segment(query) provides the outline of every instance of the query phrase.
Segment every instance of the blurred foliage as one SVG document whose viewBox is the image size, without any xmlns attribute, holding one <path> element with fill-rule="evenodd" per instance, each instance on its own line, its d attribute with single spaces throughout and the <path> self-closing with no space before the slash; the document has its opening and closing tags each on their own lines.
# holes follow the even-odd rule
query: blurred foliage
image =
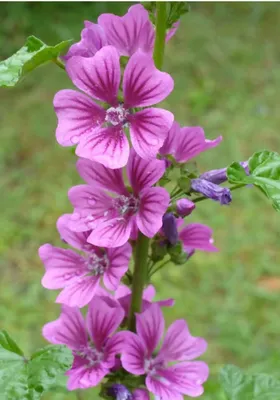
<svg viewBox="0 0 280 400">
<path fill-rule="evenodd" d="M 272 282 L 279 274 L 279 216 L 256 189 L 247 187 L 233 193 L 233 204 L 229 207 L 222 207 L 211 201 L 201 202 L 189 220 L 207 224 L 213 228 L 215 243 L 221 252 L 213 254 L 197 253 L 183 266 L 167 266 L 153 279 L 160 297 L 173 296 L 176 300 L 175 308 L 165 311 L 168 323 L 177 318 L 186 318 L 192 334 L 207 337 L 209 348 L 204 358 L 209 362 L 211 374 L 203 400 L 223 400 L 216 375 L 224 363 L 236 364 L 253 372 L 265 372 L 279 377 L 280 292 L 273 285 L 265 287 L 258 282 L 269 277 Z M 278 99 L 280 86 L 280 72 L 279 31 L 280 5 L 276 3 L 192 3 L 190 12 L 183 17 L 177 34 L 167 45 L 165 68 L 175 79 L 175 90 L 163 105 L 174 112 L 176 119 L 183 125 L 202 125 L 210 140 L 222 133 L 224 140 L 218 148 L 210 150 L 198 158 L 199 171 L 226 166 L 234 161 L 247 159 L 253 152 L 266 148 L 279 152 L 280 148 Z M 41 326 L 59 315 L 59 306 L 54 303 L 56 293 L 43 289 L 40 284 L 43 268 L 37 255 L 38 246 L 46 242 L 61 245 L 54 225 L 60 214 L 72 211 L 67 196 L 68 188 L 81 182 L 75 170 L 75 158 L 70 149 L 59 147 L 55 140 L 56 117 L 52 105 L 53 95 L 60 89 L 73 87 L 66 74 L 54 64 L 37 70 L 15 89 L 1 89 L 0 94 L 0 132 L 1 136 L 0 157 L 1 214 L 0 267 L 1 273 L 0 322 L 23 347 L 31 352 L 45 343 L 41 336 Z M 85 19 L 94 21 L 101 12 L 125 13 L 128 3 L 1 3 L 0 28 L 1 58 L 6 58 L 23 45 L 26 36 L 32 34 L 51 44 L 70 38 L 77 40 Z M 74 393 L 66 396 L 62 393 L 49 396 L 52 400 L 75 399 Z M 95 398 L 93 389 L 85 398 Z"/>
</svg>

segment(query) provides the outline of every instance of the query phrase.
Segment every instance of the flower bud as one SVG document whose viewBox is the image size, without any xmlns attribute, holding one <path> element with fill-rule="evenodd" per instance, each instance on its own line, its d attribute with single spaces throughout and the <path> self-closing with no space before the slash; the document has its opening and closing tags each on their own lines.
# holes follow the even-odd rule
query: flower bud
<svg viewBox="0 0 280 400">
<path fill-rule="evenodd" d="M 176 209 L 179 216 L 183 218 L 191 214 L 193 210 L 194 210 L 196 206 L 191 200 L 184 198 L 185 199 L 181 199 L 176 202 Z"/>
<path fill-rule="evenodd" d="M 120 384 L 115 384 L 108 388 L 107 393 L 112 399 L 119 400 L 132 400 L 133 398 L 132 394 L 131 393 L 124 385 Z"/>
<path fill-rule="evenodd" d="M 177 243 L 178 239 L 178 233 L 175 216 L 171 213 L 166 213 L 163 217 L 163 225 L 162 227 L 164 234 L 168 241 L 171 245 L 175 245 Z"/>
<path fill-rule="evenodd" d="M 219 186 L 215 184 L 204 179 L 193 179 L 191 183 L 191 186 L 193 190 L 202 194 L 206 197 L 212 199 L 212 200 L 220 202 L 221 205 L 225 205 L 230 203 L 232 200 L 230 189 L 222 187 Z"/>
<path fill-rule="evenodd" d="M 227 181 L 227 168 L 223 168 L 221 169 L 217 169 L 208 171 L 200 175 L 199 179 L 204 179 L 218 185 L 222 183 Z M 240 164 L 245 170 L 247 175 L 249 175 L 248 162 L 249 161 L 242 161 L 244 162 L 240 162 Z"/>
</svg>

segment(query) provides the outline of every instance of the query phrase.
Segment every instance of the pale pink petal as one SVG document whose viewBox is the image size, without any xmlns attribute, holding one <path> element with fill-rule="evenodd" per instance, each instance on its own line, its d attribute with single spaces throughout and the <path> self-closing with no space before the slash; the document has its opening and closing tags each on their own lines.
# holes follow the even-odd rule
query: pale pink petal
<svg viewBox="0 0 280 400">
<path fill-rule="evenodd" d="M 88 367 L 85 363 L 84 365 L 76 370 L 71 370 L 67 372 L 68 377 L 67 387 L 70 391 L 78 389 L 86 389 L 97 386 L 102 380 L 109 372 L 108 368 L 103 368 L 103 365 L 98 364 L 92 367 Z"/>
<path fill-rule="evenodd" d="M 54 344 L 64 344 L 73 350 L 78 349 L 82 347 L 87 345 L 87 334 L 84 320 L 80 311 L 78 308 L 71 308 L 63 305 L 61 315 L 57 320 L 49 323 L 44 326 L 42 333 L 44 338 L 50 342 Z"/>
<path fill-rule="evenodd" d="M 135 391 L 134 389 L 133 396 L 133 400 L 150 400 L 149 394 L 146 390 L 142 389 L 136 389 Z"/>
<path fill-rule="evenodd" d="M 128 194 L 124 184 L 122 174 L 122 169 L 110 169 L 105 167 L 101 164 L 87 159 L 79 159 L 76 164 L 77 168 L 79 174 L 87 184 L 107 190 L 114 193 L 123 194 Z"/>
<path fill-rule="evenodd" d="M 98 350 L 102 350 L 104 344 L 110 335 L 116 331 L 122 321 L 124 317 L 124 312 L 121 306 L 120 307 L 116 301 L 115 303 L 115 307 L 110 307 L 104 300 L 99 297 L 95 297 L 89 305 L 87 316 L 87 327 L 90 335 L 97 349 Z"/>
<path fill-rule="evenodd" d="M 39 255 L 44 264 L 46 271 L 43 277 L 41 282 L 43 286 L 48 289 L 59 289 L 64 287 L 83 276 L 87 273 L 87 269 L 85 263 L 85 259 L 78 254 L 73 251 L 55 247 L 49 244 L 45 244 L 39 248 Z"/>
<path fill-rule="evenodd" d="M 124 167 L 127 163 L 129 154 L 129 143 L 121 126 L 110 126 L 97 131 L 91 135 L 86 137 L 85 140 L 81 140 L 76 150 L 76 154 L 80 157 L 86 158 L 102 164 L 108 168 L 115 169 Z"/>
<path fill-rule="evenodd" d="M 89 246 L 87 242 L 87 238 L 89 235 L 90 231 L 82 232 L 74 232 L 69 228 L 69 224 L 71 220 L 71 214 L 65 214 L 58 218 L 57 223 L 57 229 L 60 235 L 61 239 L 76 249 L 85 251 L 89 250 Z"/>
<path fill-rule="evenodd" d="M 64 288 L 58 296 L 56 300 L 56 303 L 66 304 L 70 307 L 77 307 L 81 308 L 88 304 L 92 299 L 94 297 L 100 280 L 100 276 L 85 276 L 73 282 Z"/>
<path fill-rule="evenodd" d="M 148 13 L 141 4 L 136 4 L 129 8 L 128 13 L 121 17 L 111 14 L 102 14 L 98 19 L 98 23 L 105 31 L 108 43 L 116 47 L 122 56 L 130 56 L 140 48 L 144 51 L 150 52 L 153 48 L 154 36 L 154 29 L 152 23 L 150 22 Z"/>
<path fill-rule="evenodd" d="M 175 304 L 175 300 L 172 298 L 167 298 L 169 299 L 162 300 L 155 302 L 161 307 L 171 307 Z"/>
<path fill-rule="evenodd" d="M 156 293 L 155 287 L 151 284 L 149 285 L 144 289 L 143 294 L 143 299 L 148 300 L 146 301 L 152 302 L 153 298 L 155 297 Z"/>
<path fill-rule="evenodd" d="M 103 278 L 104 283 L 105 287 L 109 290 L 116 290 L 119 285 L 121 279 L 125 274 L 128 270 L 130 258 L 132 253 L 131 244 L 127 243 L 120 247 L 108 249 L 107 253 L 109 261 L 109 268 L 105 272 Z"/>
<path fill-rule="evenodd" d="M 162 226 L 162 218 L 168 207 L 169 203 L 170 197 L 168 193 L 164 188 L 158 187 L 152 187 L 143 189 L 140 194 L 141 198 L 140 208 L 138 213 L 136 216 L 137 225 L 140 231 L 145 235 L 151 238 L 157 233 Z"/>
<path fill-rule="evenodd" d="M 204 130 L 200 127 L 184 127 L 180 129 L 180 134 L 177 139 L 178 140 L 176 152 L 175 152 L 174 156 L 177 162 L 185 162 L 193 158 L 202 152 L 217 146 L 222 140 L 222 136 L 217 137 L 215 140 L 209 140 L 205 139 Z"/>
<path fill-rule="evenodd" d="M 115 298 L 118 299 L 126 296 L 131 294 L 131 289 L 125 285 L 121 284 L 117 289 L 115 292 Z"/>
<path fill-rule="evenodd" d="M 163 344 L 157 357 L 158 360 L 170 361 L 187 360 L 191 360 L 202 355 L 206 351 L 207 347 L 207 342 L 203 338 L 195 337 L 191 336 L 187 324 L 184 320 L 177 320 L 168 328 Z"/>
<path fill-rule="evenodd" d="M 56 138 L 59 144 L 63 146 L 72 146 L 77 144 L 84 137 L 89 135 L 99 127 L 101 126 L 105 119 L 105 110 L 90 99 L 85 95 L 74 90 L 61 90 L 55 95 L 53 103 L 58 120 L 58 125 L 56 131 Z"/>
<path fill-rule="evenodd" d="M 106 367 L 110 368 L 114 367 L 114 366 L 116 362 L 116 355 L 121 353 L 123 351 L 124 345 L 124 339 L 123 334 L 122 332 L 118 332 L 108 339 L 105 345 L 104 350 L 104 359 L 102 363 Z"/>
<path fill-rule="evenodd" d="M 122 332 L 123 336 L 123 344 L 124 342 L 123 350 L 121 356 L 121 360 L 123 368 L 127 371 L 134 375 L 141 375 L 145 373 L 144 365 L 145 363 L 145 349 L 144 344 L 139 337 L 135 334 L 131 332 L 125 331 L 127 332 Z"/>
<path fill-rule="evenodd" d="M 151 55 L 149 55 L 141 51 L 136 51 L 129 60 L 124 72 L 123 84 L 124 102 L 124 107 L 127 108 L 150 106 L 158 103 L 165 99 L 172 91 L 174 86 L 174 82 L 171 76 L 167 73 L 159 71 L 155 66 Z"/>
<path fill-rule="evenodd" d="M 209 369 L 206 363 L 199 361 L 194 361 L 192 362 L 187 362 L 176 364 L 166 368 L 165 370 L 159 371 L 159 375 L 164 379 L 168 380 L 173 388 L 183 394 L 192 397 L 197 397 L 202 395 L 204 391 L 202 384 L 207 380 L 209 373 Z"/>
<path fill-rule="evenodd" d="M 166 35 L 166 42 L 168 42 L 174 35 L 179 27 L 180 23 L 179 19 L 178 21 L 175 22 L 169 30 Z"/>
<path fill-rule="evenodd" d="M 133 221 L 131 217 L 127 219 L 119 217 L 111 220 L 107 222 L 101 223 L 95 228 L 93 230 L 88 239 L 88 242 L 96 246 L 103 247 L 107 247 L 109 248 L 114 247 L 118 247 L 124 245 L 128 240 L 130 236 Z"/>
<path fill-rule="evenodd" d="M 170 130 L 169 131 L 164 143 L 160 150 L 160 154 L 165 155 L 169 155 L 169 154 L 174 156 L 177 150 L 180 141 L 180 137 L 181 129 L 179 124 L 175 121 L 174 121 Z"/>
<path fill-rule="evenodd" d="M 136 328 L 138 336 L 140 337 L 144 345 L 147 350 L 147 357 L 150 358 L 152 354 L 158 345 L 161 338 L 163 334 L 164 330 L 165 323 L 163 315 L 159 305 L 153 304 L 144 312 L 140 314 L 136 313 Z"/>
<path fill-rule="evenodd" d="M 71 46 L 67 53 L 63 58 L 66 61 L 70 59 L 71 57 L 76 56 L 90 57 L 94 56 L 96 52 L 102 48 L 103 46 L 107 45 L 107 41 L 103 30 L 100 26 L 89 21 L 85 21 L 85 27 L 81 33 L 81 41 Z"/>
<path fill-rule="evenodd" d="M 176 390 L 175 390 L 169 382 L 162 382 L 162 380 L 157 379 L 151 376 L 147 376 L 145 382 L 148 389 L 151 392 L 158 398 L 161 400 L 183 400 L 183 396 Z"/>
<path fill-rule="evenodd" d="M 145 160 L 140 157 L 133 149 L 131 149 L 128 163 L 127 168 L 127 172 L 128 178 L 135 194 L 137 194 L 146 187 L 150 187 L 159 181 L 159 180 L 163 175 L 165 171 L 165 162 L 157 159 L 151 160 Z"/>
<path fill-rule="evenodd" d="M 66 70 L 68 74 L 75 86 L 90 96 L 98 100 L 108 103 L 113 106 L 117 106 L 118 104 L 117 98 L 120 82 L 121 74 L 120 69 L 119 56 L 117 50 L 112 46 L 105 46 L 96 53 L 93 57 L 87 58 L 77 56 L 70 58 L 66 64 Z"/>
<path fill-rule="evenodd" d="M 215 252 L 219 250 L 213 245 L 212 230 L 208 226 L 200 224 L 192 223 L 194 224 L 189 224 L 182 229 L 179 233 L 179 237 L 183 244 L 185 250 L 188 251 L 188 249 L 196 249 L 211 252 Z"/>
</svg>

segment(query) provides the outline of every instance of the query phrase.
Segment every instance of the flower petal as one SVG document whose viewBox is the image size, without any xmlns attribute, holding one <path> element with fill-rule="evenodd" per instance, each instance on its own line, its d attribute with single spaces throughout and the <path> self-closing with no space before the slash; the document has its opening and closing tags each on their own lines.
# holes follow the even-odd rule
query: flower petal
<svg viewBox="0 0 280 400">
<path fill-rule="evenodd" d="M 83 366 L 75 370 L 71 370 L 66 373 L 68 377 L 67 387 L 70 391 L 78 389 L 85 389 L 97 386 L 102 380 L 109 372 L 108 368 L 103 368 L 102 364 L 97 364 L 94 366 L 89 368 L 85 363 Z"/>
<path fill-rule="evenodd" d="M 131 294 L 131 290 L 128 286 L 121 284 L 117 289 L 115 292 L 115 298 L 118 299 L 126 296 Z"/>
<path fill-rule="evenodd" d="M 88 331 L 97 349 L 101 351 L 103 346 L 111 334 L 118 328 L 122 321 L 124 317 L 124 312 L 121 306 L 119 306 L 117 302 L 114 301 L 115 307 L 109 306 L 103 299 L 99 297 L 95 297 L 93 301 L 89 305 L 88 311 L 87 315 L 86 320 Z"/>
<path fill-rule="evenodd" d="M 45 244 L 39 248 L 39 255 L 44 264 L 46 271 L 43 277 L 41 282 L 43 286 L 48 289 L 59 289 L 64 287 L 83 276 L 87 273 L 87 269 L 85 265 L 85 259 L 78 254 L 73 251 L 55 247 L 49 244 Z"/>
<path fill-rule="evenodd" d="M 96 246 L 103 247 L 107 247 L 109 248 L 114 247 L 118 247 L 124 245 L 128 240 L 130 236 L 131 231 L 133 222 L 132 218 L 124 219 L 126 218 L 116 218 L 103 223 L 98 224 L 98 226 L 93 230 L 88 239 L 88 242 Z"/>
<path fill-rule="evenodd" d="M 209 369 L 206 363 L 199 361 L 193 362 L 187 362 L 176 364 L 166 368 L 165 370 L 158 372 L 163 379 L 167 379 L 171 384 L 174 389 L 185 395 L 193 397 L 197 397 L 203 394 L 204 390 L 202 384 L 207 380 L 209 373 Z"/>
<path fill-rule="evenodd" d="M 164 339 L 163 344 L 157 357 L 158 360 L 171 361 L 187 360 L 191 360 L 202 355 L 206 351 L 207 347 L 207 342 L 203 338 L 195 337 L 191 336 L 187 324 L 184 320 L 176 320 L 168 329 L 166 335 Z"/>
<path fill-rule="evenodd" d="M 43 329 L 42 333 L 45 339 L 54 344 L 64 344 L 70 348 L 74 350 L 87 345 L 87 333 L 85 327 L 85 323 L 81 313 L 78 308 L 71 308 L 63 305 L 61 314 L 58 319 L 45 325 Z"/>
<path fill-rule="evenodd" d="M 140 194 L 141 199 L 139 212 L 136 216 L 137 225 L 140 231 L 145 235 L 151 238 L 157 233 L 162 226 L 162 218 L 167 209 L 169 203 L 170 197 L 168 193 L 164 188 L 158 187 L 152 187 L 143 189 Z"/>
<path fill-rule="evenodd" d="M 125 274 L 128 270 L 130 258 L 132 253 L 132 249 L 129 243 L 127 243 L 120 247 L 108 249 L 107 253 L 110 265 L 108 269 L 104 273 L 103 279 L 105 287 L 109 290 L 116 290 L 119 285 L 121 279 Z"/>
<path fill-rule="evenodd" d="M 121 126 L 109 126 L 111 127 L 104 128 L 97 131 L 80 142 L 76 150 L 76 154 L 80 157 L 86 158 L 100 163 L 108 168 L 115 169 L 124 167 L 127 163 L 129 154 L 129 143 Z"/>
<path fill-rule="evenodd" d="M 159 305 L 153 304 L 145 311 L 140 314 L 136 313 L 136 330 L 138 335 L 141 339 L 144 344 L 147 351 L 147 357 L 150 358 L 154 350 L 156 349 L 163 334 L 165 324 L 163 315 Z"/>
<path fill-rule="evenodd" d="M 193 158 L 202 152 L 217 146 L 222 140 L 222 136 L 217 137 L 215 140 L 209 140 L 205 139 L 204 130 L 200 127 L 184 127 L 180 129 L 180 134 L 177 139 L 178 140 L 177 145 L 177 149 L 175 155 L 174 155 L 177 162 L 185 162 Z"/>
<path fill-rule="evenodd" d="M 124 107 L 127 108 L 150 106 L 158 103 L 165 99 L 172 91 L 174 86 L 174 82 L 171 76 L 167 73 L 159 71 L 155 66 L 151 55 L 146 54 L 141 51 L 138 51 L 132 55 L 127 64 L 124 72 L 123 83 L 124 103 Z"/>
<path fill-rule="evenodd" d="M 73 282 L 64 288 L 58 296 L 56 300 L 56 303 L 66 304 L 70 307 L 77 307 L 81 308 L 88 304 L 92 299 L 94 297 L 100 280 L 100 276 L 85 276 Z"/>
<path fill-rule="evenodd" d="M 97 127 L 101 126 L 105 119 L 105 110 L 90 99 L 85 95 L 74 90 L 61 90 L 55 95 L 53 103 L 58 120 L 58 125 L 56 131 L 56 138 L 59 144 L 63 146 L 72 146 L 78 143 L 81 139 L 83 137 L 90 135 Z"/>
<path fill-rule="evenodd" d="M 82 232 L 74 232 L 70 230 L 69 225 L 69 224 L 71 220 L 71 214 L 65 214 L 58 218 L 57 223 L 57 229 L 60 235 L 62 241 L 64 241 L 76 249 L 86 251 L 88 247 L 87 238 L 89 235 L 90 231 Z"/>
<path fill-rule="evenodd" d="M 134 375 L 141 375 L 145 373 L 144 365 L 145 361 L 145 349 L 144 344 L 139 337 L 135 334 L 131 332 L 126 331 L 122 332 L 123 338 L 123 344 L 124 342 L 121 358 L 122 365 L 124 369 Z"/>
<path fill-rule="evenodd" d="M 155 287 L 151 284 L 149 285 L 144 289 L 143 294 L 143 299 L 148 300 L 146 301 L 152 302 L 153 298 L 155 297 L 156 293 Z"/>
<path fill-rule="evenodd" d="M 193 224 L 189 224 L 182 229 L 179 233 L 179 237 L 183 244 L 185 250 L 187 251 L 190 249 L 197 249 L 210 252 L 215 252 L 219 250 L 213 245 L 212 230 L 208 226 L 200 224 L 194 223 Z"/>
<path fill-rule="evenodd" d="M 179 27 L 180 23 L 179 19 L 178 21 L 174 22 L 172 26 L 169 30 L 166 35 L 166 39 L 165 39 L 167 43 L 172 37 L 173 37 Z"/>
<path fill-rule="evenodd" d="M 102 14 L 98 19 L 98 23 L 105 31 L 108 42 L 109 43 L 117 48 L 121 55 L 126 56 L 130 56 L 140 48 L 144 51 L 149 52 L 152 50 L 154 41 L 154 29 L 152 24 L 149 19 L 149 14 L 142 5 L 137 4 L 129 8 L 128 13 L 121 17 L 111 14 Z"/>
<path fill-rule="evenodd" d="M 95 55 L 95 53 L 103 47 L 107 45 L 106 37 L 102 27 L 89 21 L 85 21 L 85 27 L 81 33 L 81 41 L 72 45 L 67 53 L 62 59 L 67 60 L 74 56 L 91 57 Z"/>
<path fill-rule="evenodd" d="M 118 51 L 112 46 L 106 46 L 101 49 L 92 57 L 88 58 L 80 57 L 81 56 L 72 57 L 66 64 L 66 70 L 68 74 L 75 86 L 90 96 L 98 100 L 108 103 L 113 106 L 117 106 L 118 104 L 117 98 L 120 82 L 121 75 Z"/>
<path fill-rule="evenodd" d="M 168 155 L 169 154 L 174 156 L 177 150 L 179 144 L 180 138 L 180 130 L 181 130 L 180 126 L 178 122 L 174 121 L 170 129 L 163 145 L 160 150 L 160 154 L 164 155 Z"/>
<path fill-rule="evenodd" d="M 122 332 L 118 332 L 108 339 L 105 345 L 104 350 L 104 356 L 103 365 L 109 368 L 115 367 L 114 366 L 116 362 L 116 355 L 121 353 L 123 349 L 124 343 L 124 338 Z"/>
<path fill-rule="evenodd" d="M 135 391 L 134 389 L 133 396 L 133 400 L 150 400 L 149 394 L 146 390 L 142 389 L 136 389 Z"/>
<path fill-rule="evenodd" d="M 105 167 L 99 163 L 85 159 L 79 159 L 76 164 L 77 168 L 79 174 L 87 184 L 104 189 L 108 191 L 120 194 L 126 194 L 127 192 L 123 180 L 122 173 L 122 169 L 110 169 Z"/>
<path fill-rule="evenodd" d="M 147 376 L 145 382 L 148 389 L 151 392 L 158 398 L 161 400 L 183 400 L 183 396 L 176 390 L 173 387 L 169 382 L 163 382 L 151 376 Z"/>
<path fill-rule="evenodd" d="M 165 171 L 165 162 L 157 159 L 151 160 L 145 160 L 138 155 L 136 153 L 133 149 L 131 149 L 128 163 L 127 168 L 127 172 L 128 178 L 135 194 L 137 194 L 146 187 L 150 187 L 156 183 L 163 175 Z"/>
</svg>

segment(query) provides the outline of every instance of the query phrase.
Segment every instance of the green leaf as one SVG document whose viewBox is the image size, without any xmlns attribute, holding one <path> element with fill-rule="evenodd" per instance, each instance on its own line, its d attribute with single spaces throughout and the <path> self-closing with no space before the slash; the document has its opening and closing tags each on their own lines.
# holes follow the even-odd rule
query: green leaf
<svg viewBox="0 0 280 400">
<path fill-rule="evenodd" d="M 15 342 L 9 335 L 5 330 L 1 330 L 3 331 L 0 331 L 0 346 L 5 349 L 9 351 L 13 352 L 21 356 L 25 356 L 24 355 L 22 351 Z"/>
<path fill-rule="evenodd" d="M 173 25 L 175 22 L 179 20 L 181 16 L 188 12 L 189 12 L 189 6 L 187 2 L 185 1 L 176 2 L 171 1 L 173 2 L 168 2 L 168 10 L 167 25 L 167 29 L 170 29 Z"/>
<path fill-rule="evenodd" d="M 228 400 L 280 400 L 280 381 L 266 374 L 257 374 L 251 375 L 246 373 L 237 367 L 232 365 L 227 365 L 221 370 L 220 377 L 220 381 Z"/>
<path fill-rule="evenodd" d="M 259 188 L 272 202 L 274 207 L 278 212 L 280 209 L 280 156 L 278 153 L 265 150 L 255 153 L 249 160 L 249 167 L 250 175 L 247 177 L 245 170 L 239 163 L 235 162 L 228 167 L 227 172 L 228 179 L 230 183 L 239 184 L 253 184 Z"/>
<path fill-rule="evenodd" d="M 63 375 L 63 373 L 71 367 L 73 359 L 72 351 L 65 346 L 51 345 L 45 347 L 32 355 L 30 363 L 28 364 L 29 380 L 28 382 L 30 387 L 35 389 L 36 391 L 41 392 L 45 391 L 55 384 L 59 375 Z"/>
<path fill-rule="evenodd" d="M 178 241 L 175 245 L 171 246 L 168 247 L 168 253 L 170 256 L 170 261 L 177 265 L 180 265 L 185 264 L 188 258 L 188 256 L 186 252 L 184 251 L 182 242 L 180 241 Z"/>
<path fill-rule="evenodd" d="M 66 40 L 54 46 L 49 46 L 34 36 L 29 36 L 24 46 L 13 55 L 0 63 L 0 87 L 11 87 L 16 85 L 27 73 L 32 71 L 37 67 L 49 61 L 56 60 L 61 53 L 67 50 L 72 42 L 72 40 Z"/>
</svg>

